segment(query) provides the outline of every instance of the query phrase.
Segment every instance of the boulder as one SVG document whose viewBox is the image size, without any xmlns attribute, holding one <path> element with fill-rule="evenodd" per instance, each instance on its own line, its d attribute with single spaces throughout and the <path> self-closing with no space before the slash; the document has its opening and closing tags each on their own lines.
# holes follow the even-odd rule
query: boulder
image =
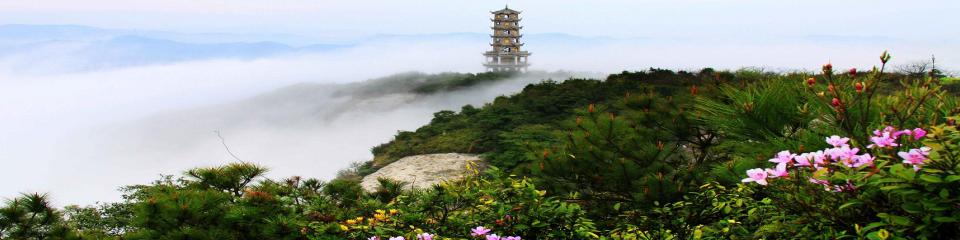
<svg viewBox="0 0 960 240">
<path fill-rule="evenodd" d="M 427 188 L 446 180 L 457 180 L 473 172 L 467 169 L 468 163 L 475 163 L 480 170 L 485 166 L 482 159 L 478 155 L 453 153 L 444 153 L 442 154 L 430 154 L 405 157 L 387 165 L 375 172 L 364 177 L 361 184 L 364 189 L 369 192 L 375 191 L 379 185 L 377 179 L 381 177 L 401 181 L 407 183 L 406 189 L 417 188 Z"/>
</svg>

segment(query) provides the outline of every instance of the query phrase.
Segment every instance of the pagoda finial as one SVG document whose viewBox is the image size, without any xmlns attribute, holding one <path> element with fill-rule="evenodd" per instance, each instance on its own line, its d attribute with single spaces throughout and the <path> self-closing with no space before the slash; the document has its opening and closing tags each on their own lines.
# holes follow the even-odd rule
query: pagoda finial
<svg viewBox="0 0 960 240">
<path fill-rule="evenodd" d="M 505 4 L 505 9 L 509 9 L 508 4 Z"/>
</svg>

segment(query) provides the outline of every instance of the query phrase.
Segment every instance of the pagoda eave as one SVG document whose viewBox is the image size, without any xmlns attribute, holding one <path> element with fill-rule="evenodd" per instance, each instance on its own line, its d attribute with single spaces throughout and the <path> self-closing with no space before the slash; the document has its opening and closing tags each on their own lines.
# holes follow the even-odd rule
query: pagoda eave
<svg viewBox="0 0 960 240">
<path fill-rule="evenodd" d="M 523 46 L 526 44 L 524 43 L 511 43 L 507 44 L 501 43 L 491 43 L 490 46 L 500 47 L 509 46 L 515 47 L 518 46 Z"/>
<path fill-rule="evenodd" d="M 517 38 L 525 36 L 522 34 L 516 34 L 502 35 L 496 34 L 498 35 L 490 35 L 490 37 L 496 37 L 501 38 L 508 37 L 512 38 L 516 37 Z"/>
<path fill-rule="evenodd" d="M 525 51 L 523 52 L 508 52 L 510 53 L 495 51 L 488 51 L 484 53 L 484 56 L 490 56 L 488 57 L 499 56 L 515 56 L 526 57 L 531 55 L 531 53 Z"/>
<path fill-rule="evenodd" d="M 482 65 L 486 67 L 503 68 L 521 68 L 528 67 L 531 65 L 528 63 L 485 63 Z"/>
</svg>

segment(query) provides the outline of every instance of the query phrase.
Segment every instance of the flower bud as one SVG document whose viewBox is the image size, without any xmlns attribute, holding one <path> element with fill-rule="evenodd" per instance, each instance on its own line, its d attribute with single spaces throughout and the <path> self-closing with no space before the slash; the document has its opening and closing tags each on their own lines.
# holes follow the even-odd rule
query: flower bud
<svg viewBox="0 0 960 240">
<path fill-rule="evenodd" d="M 594 113 L 596 111 L 595 106 L 594 104 L 589 104 L 588 108 L 588 112 L 590 113 Z"/>
<path fill-rule="evenodd" d="M 693 85 L 691 88 L 691 95 L 695 95 L 693 96 L 697 95 L 698 89 L 696 85 Z"/>
<path fill-rule="evenodd" d="M 835 92 L 835 87 L 832 83 L 828 85 L 828 91 L 832 93 Z"/>
<path fill-rule="evenodd" d="M 887 51 L 885 51 L 881 54 L 880 59 L 883 64 L 885 64 L 890 60 L 891 56 Z"/>
<path fill-rule="evenodd" d="M 829 63 L 825 65 L 823 65 L 822 69 L 823 73 L 825 76 L 829 76 L 832 75 L 833 71 L 832 69 L 832 65 L 833 64 Z"/>
<path fill-rule="evenodd" d="M 855 88 L 857 93 L 861 93 L 862 92 L 864 88 L 864 84 L 862 82 L 858 82 L 855 84 Z"/>
<path fill-rule="evenodd" d="M 816 79 L 812 77 L 810 78 L 808 78 L 806 82 L 807 86 L 810 87 L 814 86 L 816 83 Z"/>
<path fill-rule="evenodd" d="M 841 104 L 840 100 L 837 98 L 833 98 L 831 102 L 832 105 L 836 107 L 839 107 Z"/>
<path fill-rule="evenodd" d="M 855 78 L 857 75 L 857 69 L 855 68 L 851 68 L 848 73 L 850 77 Z"/>
<path fill-rule="evenodd" d="M 946 125 L 951 126 L 955 126 L 956 124 L 956 120 L 954 119 L 948 119 Z"/>
</svg>

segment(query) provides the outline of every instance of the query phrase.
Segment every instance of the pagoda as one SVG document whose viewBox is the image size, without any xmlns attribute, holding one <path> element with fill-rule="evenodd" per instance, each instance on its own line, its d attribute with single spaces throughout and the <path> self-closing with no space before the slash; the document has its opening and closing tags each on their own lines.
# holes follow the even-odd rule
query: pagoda
<svg viewBox="0 0 960 240">
<path fill-rule="evenodd" d="M 520 49 L 524 45 L 520 40 L 523 35 L 519 33 L 522 28 L 519 24 L 520 19 L 519 15 L 521 12 L 506 8 L 492 12 L 493 31 L 491 44 L 492 50 L 484 53 L 486 60 L 484 66 L 490 71 L 525 71 L 529 64 L 527 60 L 530 53 Z"/>
</svg>

